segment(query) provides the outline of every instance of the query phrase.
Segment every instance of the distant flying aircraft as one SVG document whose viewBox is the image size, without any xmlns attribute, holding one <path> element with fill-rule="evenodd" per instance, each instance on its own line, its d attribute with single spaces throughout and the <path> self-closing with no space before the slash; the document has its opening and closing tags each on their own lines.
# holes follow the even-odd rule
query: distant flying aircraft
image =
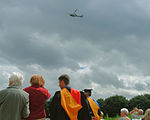
<svg viewBox="0 0 150 120">
<path fill-rule="evenodd" d="M 73 13 L 69 14 L 71 17 L 81 17 L 82 19 L 83 15 L 78 15 L 76 14 L 77 10 L 77 8 Z"/>
</svg>

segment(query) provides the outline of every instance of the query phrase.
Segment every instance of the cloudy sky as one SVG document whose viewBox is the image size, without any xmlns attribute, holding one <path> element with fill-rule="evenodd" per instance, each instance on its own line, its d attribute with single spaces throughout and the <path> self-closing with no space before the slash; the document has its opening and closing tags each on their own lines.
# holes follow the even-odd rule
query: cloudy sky
<svg viewBox="0 0 150 120">
<path fill-rule="evenodd" d="M 56 90 L 59 90 L 57 77 L 64 73 L 69 74 L 71 79 L 71 86 L 82 91 L 85 88 L 94 88 L 92 97 L 96 99 L 101 98 L 106 98 L 115 94 L 122 95 L 128 98 L 132 98 L 133 96 L 150 92 L 150 53 L 149 55 L 150 47 L 150 0 L 0 0 L 0 77 L 0 89 L 6 88 L 8 83 L 8 76 L 13 72 L 21 72 L 25 78 L 23 88 L 29 86 L 29 80 L 31 75 L 39 73 L 42 74 L 46 82 L 46 87 L 53 96 Z M 78 9 L 77 14 L 84 14 L 83 18 L 70 17 L 68 13 L 73 13 L 74 9 Z"/>
</svg>

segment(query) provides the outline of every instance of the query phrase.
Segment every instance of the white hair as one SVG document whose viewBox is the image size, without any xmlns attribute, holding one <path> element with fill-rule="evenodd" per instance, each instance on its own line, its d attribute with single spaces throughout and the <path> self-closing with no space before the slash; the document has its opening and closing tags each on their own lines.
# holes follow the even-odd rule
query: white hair
<svg viewBox="0 0 150 120">
<path fill-rule="evenodd" d="M 122 112 L 126 114 L 127 116 L 129 112 L 127 108 L 122 108 L 121 111 Z"/>
<path fill-rule="evenodd" d="M 18 72 L 14 72 L 10 75 L 9 80 L 10 83 L 11 81 L 13 85 L 17 86 L 22 87 L 22 84 L 24 79 L 22 74 Z"/>
<path fill-rule="evenodd" d="M 141 109 L 139 109 L 138 112 L 140 115 L 143 115 L 143 110 Z"/>
</svg>

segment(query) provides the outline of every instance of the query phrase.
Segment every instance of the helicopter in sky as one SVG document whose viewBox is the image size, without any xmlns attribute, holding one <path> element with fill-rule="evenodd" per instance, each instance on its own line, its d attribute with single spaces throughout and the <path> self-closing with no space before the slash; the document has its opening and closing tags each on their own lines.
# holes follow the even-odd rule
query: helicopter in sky
<svg viewBox="0 0 150 120">
<path fill-rule="evenodd" d="M 77 15 L 76 13 L 78 9 L 76 9 L 73 13 L 69 14 L 71 17 L 81 17 L 82 19 L 83 15 Z"/>
</svg>

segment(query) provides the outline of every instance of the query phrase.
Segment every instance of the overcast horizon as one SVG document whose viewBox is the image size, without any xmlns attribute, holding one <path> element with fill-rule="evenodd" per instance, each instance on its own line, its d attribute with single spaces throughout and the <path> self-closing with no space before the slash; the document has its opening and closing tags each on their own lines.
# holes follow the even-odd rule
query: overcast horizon
<svg viewBox="0 0 150 120">
<path fill-rule="evenodd" d="M 39 73 L 43 76 L 46 82 L 46 87 L 53 96 L 56 90 L 60 90 L 58 86 L 58 77 L 62 74 L 67 74 L 71 77 L 71 82 L 70 86 L 77 89 L 82 90 L 86 88 L 92 88 L 93 92 L 92 96 L 94 99 L 103 98 L 118 94 L 127 97 L 128 99 L 138 95 L 150 93 L 150 53 L 149 55 L 150 47 L 150 1 L 146 0 L 139 1 L 139 0 L 81 0 L 12 0 L 0 0 L 0 64 L 0 89 L 5 89 L 8 85 L 8 76 L 13 72 L 21 72 L 24 76 L 25 80 L 24 81 L 23 88 L 29 86 L 29 82 L 31 75 Z M 79 15 L 84 15 L 83 18 L 69 16 L 69 14 L 74 12 L 75 9 L 79 9 L 75 12 Z"/>
</svg>

